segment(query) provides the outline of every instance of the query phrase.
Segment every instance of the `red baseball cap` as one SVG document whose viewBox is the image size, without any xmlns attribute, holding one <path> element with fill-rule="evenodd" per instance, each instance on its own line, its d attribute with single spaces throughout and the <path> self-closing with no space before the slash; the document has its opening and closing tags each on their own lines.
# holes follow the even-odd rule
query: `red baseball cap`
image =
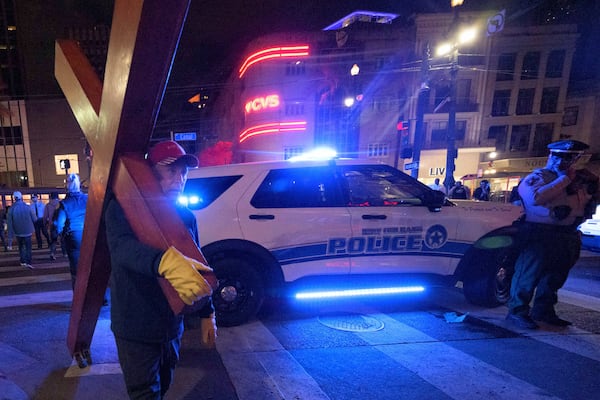
<svg viewBox="0 0 600 400">
<path fill-rule="evenodd" d="M 185 150 L 176 142 L 168 140 L 170 141 L 164 141 L 157 144 L 151 148 L 148 154 L 148 159 L 152 165 L 169 165 L 179 160 L 184 160 L 188 168 L 196 168 L 199 164 L 197 157 L 191 154 L 186 154 Z"/>
</svg>

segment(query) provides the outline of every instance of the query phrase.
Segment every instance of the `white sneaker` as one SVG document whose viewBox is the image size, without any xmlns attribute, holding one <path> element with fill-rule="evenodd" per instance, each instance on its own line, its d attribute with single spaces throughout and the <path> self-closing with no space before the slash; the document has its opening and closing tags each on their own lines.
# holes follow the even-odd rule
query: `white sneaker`
<svg viewBox="0 0 600 400">
<path fill-rule="evenodd" d="M 31 264 L 25 263 L 24 263 L 19 264 L 23 267 L 30 269 L 33 269 L 33 266 Z"/>
</svg>

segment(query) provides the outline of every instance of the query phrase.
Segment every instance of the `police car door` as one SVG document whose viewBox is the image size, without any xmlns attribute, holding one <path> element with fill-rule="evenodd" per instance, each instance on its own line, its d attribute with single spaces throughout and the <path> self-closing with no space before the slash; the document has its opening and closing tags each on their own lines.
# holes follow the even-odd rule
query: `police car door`
<svg viewBox="0 0 600 400">
<path fill-rule="evenodd" d="M 351 235 L 350 216 L 343 200 L 339 183 L 334 178 L 335 169 L 328 165 L 276 169 L 270 170 L 264 178 L 249 202 L 250 208 L 239 209 L 240 221 L 244 232 L 254 232 L 252 236 L 260 239 L 260 244 L 271 252 L 281 265 L 286 282 L 290 282 L 305 276 L 322 275 L 348 274 L 350 269 L 349 260 L 345 254 L 329 250 L 329 243 L 332 238 L 343 238 Z"/>
<path fill-rule="evenodd" d="M 456 238 L 458 219 L 457 213 L 447 212 L 451 207 L 444 207 L 436 212 L 425 204 L 425 192 L 431 189 L 405 174 L 387 165 L 354 165 L 352 166 L 340 166 L 340 172 L 345 178 L 349 209 L 352 219 L 352 235 L 338 246 L 350 256 L 351 274 L 400 273 L 430 273 L 446 275 L 453 273 L 456 258 L 452 252 L 452 243 Z"/>
</svg>

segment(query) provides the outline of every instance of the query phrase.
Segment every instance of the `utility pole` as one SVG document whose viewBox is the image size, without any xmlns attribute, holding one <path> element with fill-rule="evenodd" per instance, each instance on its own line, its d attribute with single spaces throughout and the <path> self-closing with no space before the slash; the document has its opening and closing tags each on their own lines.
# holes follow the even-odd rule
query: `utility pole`
<svg viewBox="0 0 600 400">
<path fill-rule="evenodd" d="M 425 134 L 424 129 L 424 113 L 428 103 L 430 90 L 429 85 L 429 60 L 430 56 L 429 43 L 424 44 L 421 68 L 421 86 L 419 90 L 417 104 L 415 129 L 413 151 L 411 175 L 413 178 L 418 179 L 420 156 L 421 151 Z"/>
<path fill-rule="evenodd" d="M 450 55 L 451 59 L 450 82 L 449 104 L 449 116 L 447 128 L 447 144 L 446 173 L 445 178 L 443 183 L 446 189 L 446 193 L 450 193 L 450 189 L 454 186 L 455 182 L 454 176 L 455 164 L 455 160 L 457 157 L 457 151 L 455 147 L 456 128 L 456 96 L 457 94 L 456 85 L 458 69 L 458 48 L 454 38 L 454 42 L 452 51 Z M 451 0 L 451 5 L 454 11 L 454 15 L 452 25 L 450 29 L 451 36 L 456 36 L 459 23 L 459 6 L 463 5 L 463 0 Z"/>
</svg>

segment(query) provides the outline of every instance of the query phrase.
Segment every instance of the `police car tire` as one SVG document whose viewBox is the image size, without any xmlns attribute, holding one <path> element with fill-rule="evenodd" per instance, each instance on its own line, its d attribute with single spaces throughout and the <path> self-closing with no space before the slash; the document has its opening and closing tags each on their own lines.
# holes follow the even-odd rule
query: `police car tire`
<svg viewBox="0 0 600 400">
<path fill-rule="evenodd" d="M 212 259 L 210 265 L 213 269 L 220 285 L 213 293 L 213 304 L 215 308 L 217 323 L 220 326 L 236 326 L 247 322 L 256 316 L 261 307 L 265 297 L 265 290 L 263 278 L 256 268 L 252 263 L 253 259 L 241 254 L 236 254 L 220 258 Z M 229 287 L 233 287 L 238 296 L 232 301 L 226 301 L 220 294 Z"/>
<path fill-rule="evenodd" d="M 506 303 L 510 297 L 510 287 L 511 275 L 501 264 L 489 265 L 483 268 L 485 270 L 469 274 L 463 279 L 463 292 L 467 301 L 478 306 L 489 307 L 496 307 Z"/>
</svg>

